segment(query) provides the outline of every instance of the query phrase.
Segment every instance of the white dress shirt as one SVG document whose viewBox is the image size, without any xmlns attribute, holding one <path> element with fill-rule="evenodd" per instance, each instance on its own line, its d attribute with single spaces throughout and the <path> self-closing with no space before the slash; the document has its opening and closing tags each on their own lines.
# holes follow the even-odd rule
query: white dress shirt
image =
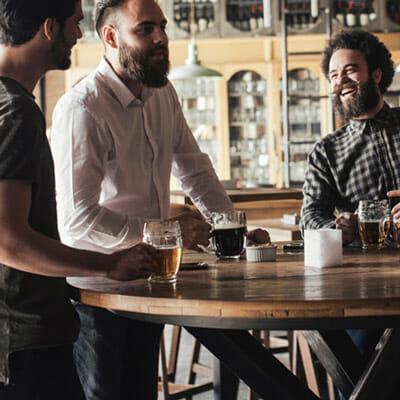
<svg viewBox="0 0 400 400">
<path fill-rule="evenodd" d="M 141 240 L 144 221 L 148 219 L 164 219 L 168 217 L 170 198 L 170 170 L 182 182 L 182 187 L 203 214 L 213 211 L 231 210 L 233 206 L 217 177 L 208 156 L 201 151 L 185 121 L 177 95 L 171 83 L 162 88 L 143 88 L 141 99 L 136 98 L 115 73 L 104 57 L 97 69 L 62 97 L 56 105 L 53 116 L 51 144 L 55 165 L 58 223 L 61 240 L 69 246 L 108 253 L 132 246 Z"/>
</svg>

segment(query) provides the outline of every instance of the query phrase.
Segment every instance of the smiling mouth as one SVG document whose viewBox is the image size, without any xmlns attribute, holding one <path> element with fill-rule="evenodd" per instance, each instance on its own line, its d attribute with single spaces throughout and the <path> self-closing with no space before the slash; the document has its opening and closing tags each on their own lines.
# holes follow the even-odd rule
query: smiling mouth
<svg viewBox="0 0 400 400">
<path fill-rule="evenodd" d="M 344 97 L 355 93 L 356 92 L 356 88 L 346 88 L 341 92 L 341 96 Z"/>
</svg>

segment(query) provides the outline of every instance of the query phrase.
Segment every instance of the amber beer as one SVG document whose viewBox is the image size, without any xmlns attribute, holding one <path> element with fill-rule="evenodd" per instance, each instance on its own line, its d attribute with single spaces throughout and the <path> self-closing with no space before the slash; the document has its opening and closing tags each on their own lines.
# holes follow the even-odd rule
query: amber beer
<svg viewBox="0 0 400 400">
<path fill-rule="evenodd" d="M 383 238 L 380 234 L 380 221 L 358 221 L 359 231 L 361 240 L 364 248 L 378 247 L 383 243 Z"/>
<path fill-rule="evenodd" d="M 176 248 L 158 248 L 156 252 L 155 259 L 155 266 L 154 271 L 152 274 L 152 280 L 159 281 L 175 281 L 181 263 L 182 255 L 182 247 Z"/>
</svg>

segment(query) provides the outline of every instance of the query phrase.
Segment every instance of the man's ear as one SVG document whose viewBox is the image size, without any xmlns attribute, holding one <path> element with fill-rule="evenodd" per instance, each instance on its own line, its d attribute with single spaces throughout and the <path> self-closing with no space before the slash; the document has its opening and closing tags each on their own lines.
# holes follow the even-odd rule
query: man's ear
<svg viewBox="0 0 400 400">
<path fill-rule="evenodd" d="M 118 48 L 118 34 L 114 26 L 110 25 L 107 25 L 103 26 L 101 31 L 104 42 L 109 46 L 115 49 Z"/>
<path fill-rule="evenodd" d="M 381 68 L 376 68 L 372 73 L 372 77 L 374 81 L 374 82 L 377 86 L 380 82 L 382 78 L 382 72 Z"/>
<path fill-rule="evenodd" d="M 52 40 L 55 36 L 56 37 L 59 32 L 60 27 L 58 23 L 55 18 L 46 18 L 42 26 L 43 30 L 43 34 L 48 40 Z"/>
</svg>

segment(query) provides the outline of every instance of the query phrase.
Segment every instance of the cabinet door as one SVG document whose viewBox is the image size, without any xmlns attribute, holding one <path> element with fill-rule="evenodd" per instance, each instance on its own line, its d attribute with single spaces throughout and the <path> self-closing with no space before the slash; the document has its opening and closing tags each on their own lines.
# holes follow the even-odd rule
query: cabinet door
<svg viewBox="0 0 400 400">
<path fill-rule="evenodd" d="M 225 103 L 216 100 L 226 97 L 226 82 L 220 78 L 196 78 L 198 79 L 177 80 L 173 82 L 177 92 L 181 100 L 183 112 L 187 122 L 195 137 L 201 150 L 209 156 L 220 179 L 229 179 L 229 171 L 227 167 L 229 156 L 228 143 L 226 143 L 226 131 L 227 125 L 226 121 L 227 113 L 227 109 L 221 109 Z"/>
<path fill-rule="evenodd" d="M 271 179 L 268 131 L 267 86 L 267 81 L 254 71 L 240 71 L 233 75 L 228 84 L 229 114 L 229 134 L 230 162 L 231 179 L 239 182 L 242 187 L 259 187 L 271 185 Z"/>
<path fill-rule="evenodd" d="M 285 160 L 285 168 L 289 168 L 290 187 L 300 187 L 303 185 L 307 163 L 307 157 L 314 145 L 321 137 L 325 128 L 322 123 L 327 104 L 328 100 L 327 96 L 321 94 L 320 79 L 314 72 L 308 69 L 297 69 L 289 71 L 288 77 L 289 101 L 288 119 L 289 121 L 289 139 L 288 143 L 289 153 L 289 160 Z"/>
</svg>

